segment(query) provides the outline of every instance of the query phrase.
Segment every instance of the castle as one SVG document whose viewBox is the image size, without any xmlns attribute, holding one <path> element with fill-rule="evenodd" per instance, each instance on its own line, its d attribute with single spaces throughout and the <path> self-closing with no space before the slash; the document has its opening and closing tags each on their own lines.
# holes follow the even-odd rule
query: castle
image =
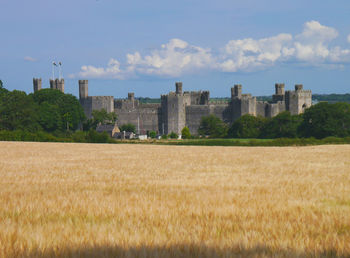
<svg viewBox="0 0 350 258">
<path fill-rule="evenodd" d="M 55 89 L 59 90 L 64 93 L 64 79 L 60 79 L 56 78 L 57 79 L 50 79 L 50 87 L 51 89 Z M 40 78 L 33 78 L 33 84 L 34 92 L 38 91 L 42 89 L 42 79 Z"/>
<path fill-rule="evenodd" d="M 230 102 L 211 102 L 209 91 L 182 91 L 182 82 L 176 82 L 176 90 L 165 95 L 161 95 L 161 103 L 142 103 L 134 97 L 134 93 L 128 93 L 128 99 L 116 99 L 112 96 L 88 96 L 88 80 L 79 80 L 79 100 L 87 117 L 91 117 L 92 111 L 104 109 L 108 112 L 115 112 L 118 117 L 117 123 L 120 125 L 130 123 L 136 126 L 139 134 L 144 134 L 148 131 L 155 131 L 160 134 L 168 134 L 172 132 L 180 134 L 182 129 L 186 126 L 190 129 L 191 134 L 196 134 L 203 116 L 207 116 L 213 114 L 227 123 L 231 123 L 244 114 L 250 114 L 255 116 L 272 117 L 283 111 L 289 111 L 293 115 L 301 113 L 312 104 L 312 95 L 311 90 L 304 90 L 301 84 L 295 85 L 295 91 L 285 91 L 285 84 L 275 84 L 275 93 L 270 102 L 264 101 L 258 101 L 250 94 L 242 94 L 242 85 L 238 84 L 231 88 L 231 98 Z M 50 87 L 59 90 L 64 91 L 64 79 L 57 80 L 50 80 Z M 41 89 L 41 79 L 33 79 L 34 92 Z"/>
</svg>

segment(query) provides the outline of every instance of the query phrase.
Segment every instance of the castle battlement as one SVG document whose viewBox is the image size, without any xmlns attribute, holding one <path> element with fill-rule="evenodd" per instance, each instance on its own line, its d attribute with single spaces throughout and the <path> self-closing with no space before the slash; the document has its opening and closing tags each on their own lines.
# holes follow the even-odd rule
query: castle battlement
<svg viewBox="0 0 350 258">
<path fill-rule="evenodd" d="M 56 78 L 57 79 L 50 79 L 50 87 L 51 89 L 55 89 L 59 90 L 64 93 L 64 79 L 60 79 Z M 40 78 L 33 78 L 33 91 L 36 92 L 42 89 L 42 79 Z"/>
<path fill-rule="evenodd" d="M 130 122 L 139 128 L 139 133 L 145 133 L 148 131 L 155 131 L 161 134 L 168 134 L 172 132 L 180 133 L 184 126 L 188 126 L 190 130 L 191 134 L 196 134 L 203 116 L 213 114 L 217 116 L 227 123 L 231 123 L 240 117 L 245 114 L 250 114 L 255 116 L 272 117 L 284 111 L 290 111 L 292 115 L 303 113 L 306 108 L 311 106 L 311 100 L 312 94 L 310 90 L 304 90 L 301 84 L 296 84 L 294 90 L 285 91 L 285 83 L 276 83 L 272 102 L 262 101 L 257 101 L 255 97 L 250 94 L 242 94 L 242 84 L 236 84 L 231 89 L 231 102 L 210 102 L 210 91 L 183 91 L 183 85 L 180 81 L 175 83 L 175 92 L 171 92 L 161 95 L 161 104 L 144 104 L 135 99 L 134 93 L 128 93 L 128 99 L 115 99 L 111 96 L 88 96 L 88 80 L 79 80 L 79 90 L 80 102 L 84 108 L 85 113 L 89 118 L 93 110 L 99 110 L 104 108 L 109 112 L 115 112 L 118 117 L 118 122 L 119 126 Z"/>
</svg>

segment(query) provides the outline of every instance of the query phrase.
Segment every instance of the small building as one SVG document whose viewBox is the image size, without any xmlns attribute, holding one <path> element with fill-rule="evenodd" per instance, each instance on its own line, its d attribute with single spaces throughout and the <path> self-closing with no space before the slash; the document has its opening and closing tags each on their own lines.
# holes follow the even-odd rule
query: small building
<svg viewBox="0 0 350 258">
<path fill-rule="evenodd" d="M 135 138 L 135 134 L 132 132 L 128 132 L 124 131 L 122 132 L 118 132 L 114 134 L 113 138 L 118 139 L 133 139 Z"/>
<path fill-rule="evenodd" d="M 114 137 L 115 134 L 120 132 L 120 131 L 117 125 L 115 124 L 105 124 L 101 125 L 103 124 L 97 126 L 96 130 L 98 133 L 107 132 L 110 137 Z"/>
</svg>

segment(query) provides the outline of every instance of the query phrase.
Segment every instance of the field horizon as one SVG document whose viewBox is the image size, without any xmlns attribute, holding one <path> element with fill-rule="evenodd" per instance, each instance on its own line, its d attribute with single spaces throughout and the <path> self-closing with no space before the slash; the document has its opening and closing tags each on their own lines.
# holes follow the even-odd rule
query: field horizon
<svg viewBox="0 0 350 258">
<path fill-rule="evenodd" d="M 296 147 L 240 147 L 147 145 L 139 144 L 94 144 L 15 142 L 0 142 L 0 257 L 83 257 L 110 256 L 131 257 L 261 257 L 350 256 L 350 145 L 331 145 Z"/>
</svg>

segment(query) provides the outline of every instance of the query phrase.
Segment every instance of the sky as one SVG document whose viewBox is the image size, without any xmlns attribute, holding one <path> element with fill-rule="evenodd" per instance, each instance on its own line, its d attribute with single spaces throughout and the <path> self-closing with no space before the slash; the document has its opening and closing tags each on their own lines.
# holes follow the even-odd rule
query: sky
<svg viewBox="0 0 350 258">
<path fill-rule="evenodd" d="M 18 89 L 29 93 L 33 91 L 32 78 L 42 78 L 44 88 L 49 87 L 49 80 L 52 76 L 52 62 L 62 62 L 62 71 L 65 82 L 65 92 L 78 96 L 78 79 L 89 79 L 89 95 L 109 95 L 118 98 L 126 98 L 128 92 L 135 92 L 136 97 L 156 97 L 174 90 L 176 81 L 183 81 L 183 90 L 209 90 L 212 97 L 229 97 L 231 87 L 235 84 L 243 84 L 243 93 L 251 93 L 258 96 L 274 94 L 274 83 L 285 83 L 287 91 L 293 89 L 295 84 L 303 84 L 305 89 L 310 89 L 315 93 L 350 93 L 350 0 L 292 0 L 179 0 L 175 1 L 157 0 L 140 1 L 96 0 L 0 0 L 0 77 L 6 88 L 11 90 Z M 57 66 L 54 71 L 57 78 L 59 72 Z"/>
</svg>

